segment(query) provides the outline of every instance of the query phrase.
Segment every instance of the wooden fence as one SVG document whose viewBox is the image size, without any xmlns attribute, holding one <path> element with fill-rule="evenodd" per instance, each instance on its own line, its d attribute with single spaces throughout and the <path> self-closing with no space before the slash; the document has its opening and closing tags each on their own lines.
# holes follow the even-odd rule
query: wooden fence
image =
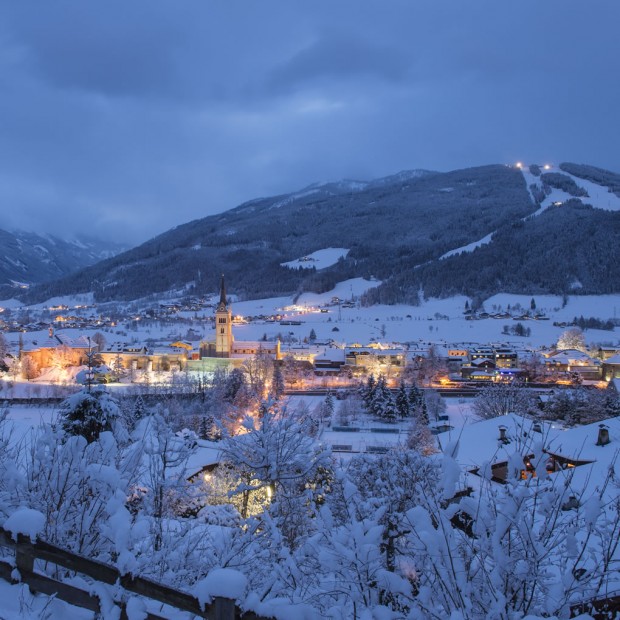
<svg viewBox="0 0 620 620">
<path fill-rule="evenodd" d="M 272 620 L 249 612 L 244 612 L 237 607 L 234 600 L 215 596 L 212 603 L 202 608 L 197 599 L 188 594 L 148 579 L 127 574 L 123 575 L 113 566 L 81 556 L 40 540 L 33 542 L 27 537 L 20 534 L 15 542 L 10 533 L 0 527 L 0 547 L 6 547 L 15 551 L 15 564 L 0 561 L 0 578 L 15 583 L 13 570 L 17 568 L 21 582 L 27 584 L 32 592 L 54 596 L 73 605 L 97 612 L 101 611 L 99 598 L 85 590 L 35 571 L 35 561 L 40 560 L 86 576 L 97 582 L 114 586 L 120 586 L 123 590 L 169 606 L 177 610 L 191 613 L 198 617 L 213 620 Z M 167 616 L 154 613 L 147 613 L 147 620 L 166 620 Z M 127 619 L 126 604 L 122 601 L 115 603 L 121 610 L 121 619 Z"/>
</svg>

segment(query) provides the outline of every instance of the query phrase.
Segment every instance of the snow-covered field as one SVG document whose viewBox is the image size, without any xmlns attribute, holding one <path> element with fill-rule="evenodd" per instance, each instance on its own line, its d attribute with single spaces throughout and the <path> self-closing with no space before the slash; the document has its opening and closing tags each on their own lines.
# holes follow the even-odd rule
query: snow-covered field
<svg viewBox="0 0 620 620">
<path fill-rule="evenodd" d="M 364 291 L 381 283 L 357 278 L 340 283 L 332 290 L 323 294 L 305 293 L 293 304 L 292 298 L 282 297 L 232 303 L 233 315 L 252 316 L 280 314 L 285 319 L 292 319 L 300 325 L 280 325 L 278 321 L 256 321 L 235 325 L 234 334 L 236 340 L 274 339 L 279 336 L 284 342 L 305 340 L 313 329 L 319 342 L 330 340 L 340 343 L 367 343 L 374 341 L 401 343 L 414 342 L 437 343 L 510 343 L 520 348 L 550 346 L 555 343 L 565 328 L 553 326 L 553 322 L 570 322 L 576 317 L 595 317 L 605 321 L 620 316 L 620 295 L 569 296 L 565 304 L 560 296 L 547 295 L 533 296 L 537 310 L 545 313 L 549 320 L 521 320 L 532 331 L 529 337 L 506 336 L 502 333 L 504 327 L 516 324 L 512 319 L 495 319 L 465 320 L 465 303 L 472 301 L 464 296 L 425 300 L 418 306 L 401 305 L 360 307 L 357 302 Z M 65 330 L 69 336 L 90 335 L 102 330 L 107 341 L 144 342 L 150 338 L 164 343 L 183 338 L 188 329 L 187 323 L 155 322 L 134 323 L 131 329 L 111 328 L 100 330 Z M 530 310 L 532 295 L 497 294 L 483 302 L 488 313 L 506 311 L 509 307 Z M 213 326 L 206 320 L 212 316 L 212 309 L 201 312 L 180 313 L 180 318 L 193 319 L 196 314 L 199 318 L 191 327 L 203 338 L 214 338 Z M 584 332 L 587 344 L 605 343 L 614 345 L 620 341 L 617 328 L 613 331 L 589 329 Z M 46 338 L 45 330 L 21 334 L 25 343 Z M 17 347 L 18 333 L 9 333 L 5 336 L 13 347 Z M 341 300 L 340 304 L 333 302 L 335 296 Z M 57 303 L 66 303 L 70 300 L 60 299 Z"/>
<path fill-rule="evenodd" d="M 336 263 L 341 258 L 345 258 L 350 250 L 342 248 L 328 248 L 316 251 L 308 255 L 292 261 L 286 262 L 281 264 L 282 266 L 294 269 L 305 269 L 316 268 L 317 270 L 326 268 Z"/>
<path fill-rule="evenodd" d="M 303 310 L 329 302 L 334 295 L 345 301 L 351 297 L 350 286 L 355 297 L 366 287 L 375 286 L 379 283 L 358 279 L 341 283 L 334 290 L 322 295 L 304 294 L 295 305 L 299 309 L 286 313 L 302 324 L 281 326 L 277 323 L 254 323 L 235 326 L 236 340 L 256 340 L 266 334 L 269 339 L 279 334 L 286 340 L 290 337 L 303 340 L 313 328 L 319 341 L 331 339 L 344 343 L 379 341 L 388 342 L 482 343 L 507 342 L 519 346 L 549 346 L 555 343 L 565 328 L 553 326 L 553 322 L 570 322 L 576 317 L 595 317 L 605 320 L 620 316 L 620 295 L 570 296 L 564 306 L 561 296 L 534 296 L 537 310 L 545 312 L 549 320 L 532 320 L 522 321 L 532 331 L 529 337 L 506 336 L 502 332 L 505 325 L 511 326 L 517 323 L 510 319 L 496 319 L 466 320 L 463 312 L 468 298 L 461 296 L 444 299 L 428 299 L 419 306 L 395 305 L 391 306 L 379 305 L 366 308 L 331 305 L 326 312 Z M 532 295 L 497 294 L 483 304 L 487 312 L 502 311 L 519 306 L 524 310 L 530 309 Z M 248 315 L 255 315 L 285 307 L 280 297 L 274 306 L 271 300 L 243 302 L 233 306 L 233 312 Z M 614 331 L 586 330 L 585 335 L 587 343 L 618 343 L 618 329 Z"/>
</svg>

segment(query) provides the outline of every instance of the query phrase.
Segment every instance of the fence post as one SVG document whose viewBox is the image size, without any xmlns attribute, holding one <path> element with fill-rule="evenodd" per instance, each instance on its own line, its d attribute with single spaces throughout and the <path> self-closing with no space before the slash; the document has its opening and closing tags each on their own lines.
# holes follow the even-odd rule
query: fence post
<svg viewBox="0 0 620 620">
<path fill-rule="evenodd" d="M 34 548 L 30 538 L 22 534 L 18 534 L 16 546 L 16 566 L 20 573 L 32 573 L 34 569 Z"/>
<path fill-rule="evenodd" d="M 215 597 L 213 601 L 213 608 L 214 612 L 213 616 L 213 620 L 235 620 L 235 600 L 219 597 Z"/>
</svg>

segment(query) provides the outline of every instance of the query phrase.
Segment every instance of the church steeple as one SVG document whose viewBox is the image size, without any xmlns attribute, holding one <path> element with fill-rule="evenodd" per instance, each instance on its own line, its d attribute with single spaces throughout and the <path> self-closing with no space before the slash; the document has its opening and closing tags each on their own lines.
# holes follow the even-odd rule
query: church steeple
<svg viewBox="0 0 620 620">
<path fill-rule="evenodd" d="M 221 275 L 220 294 L 220 304 L 227 305 L 227 299 L 226 294 L 225 283 L 224 274 Z"/>
<path fill-rule="evenodd" d="M 226 293 L 224 276 L 222 273 L 220 288 L 220 299 L 216 309 L 216 357 L 230 357 L 232 350 L 233 339 L 232 330 L 232 311 L 230 306 L 228 305 Z"/>
</svg>

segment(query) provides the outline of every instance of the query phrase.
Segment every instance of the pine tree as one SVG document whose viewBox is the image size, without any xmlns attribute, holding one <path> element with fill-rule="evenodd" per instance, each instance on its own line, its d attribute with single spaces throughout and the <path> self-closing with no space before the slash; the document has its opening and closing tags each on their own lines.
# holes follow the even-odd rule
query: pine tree
<svg viewBox="0 0 620 620">
<path fill-rule="evenodd" d="M 334 398 L 331 392 L 328 392 L 325 398 L 322 409 L 322 416 L 324 419 L 331 418 L 333 415 L 335 406 L 334 402 Z"/>
<path fill-rule="evenodd" d="M 109 394 L 100 388 L 93 388 L 89 391 L 83 390 L 69 397 L 61 404 L 59 414 L 59 421 L 64 432 L 69 435 L 81 435 L 90 443 L 95 442 L 103 431 L 114 431 L 118 440 L 125 440 L 126 432 L 120 425 L 121 412 L 115 400 L 111 398 Z"/>
<path fill-rule="evenodd" d="M 422 398 L 421 405 L 418 410 L 418 414 L 417 418 L 420 425 L 427 426 L 429 425 L 429 419 L 426 400 Z"/>
<path fill-rule="evenodd" d="M 133 412 L 134 423 L 143 418 L 147 415 L 147 409 L 141 394 L 139 394 L 136 399 L 134 403 Z"/>
<path fill-rule="evenodd" d="M 369 409 L 372 414 L 379 418 L 383 418 L 387 409 L 391 406 L 393 407 L 393 400 L 390 392 L 386 384 L 385 377 L 382 374 L 377 381 L 372 399 L 370 403 Z M 390 406 L 390 401 L 392 402 Z"/>
<path fill-rule="evenodd" d="M 309 335 L 309 340 L 312 342 L 314 342 L 317 338 L 316 332 L 315 332 L 314 328 L 312 328 Z"/>
<path fill-rule="evenodd" d="M 401 380 L 398 392 L 396 398 L 396 410 L 398 415 L 402 420 L 410 415 L 410 405 L 409 400 L 404 382 Z"/>
<path fill-rule="evenodd" d="M 381 417 L 385 422 L 391 423 L 395 423 L 397 420 L 397 410 L 396 405 L 391 393 L 388 391 Z"/>
<path fill-rule="evenodd" d="M 371 373 L 367 381 L 366 385 L 361 387 L 360 392 L 360 396 L 363 402 L 366 409 L 370 409 L 370 406 L 374 397 L 377 383 L 375 379 L 374 374 Z"/>
<path fill-rule="evenodd" d="M 415 414 L 418 409 L 421 405 L 424 399 L 423 393 L 417 386 L 414 381 L 410 387 L 408 396 L 409 404 L 409 409 L 411 413 Z"/>
</svg>

